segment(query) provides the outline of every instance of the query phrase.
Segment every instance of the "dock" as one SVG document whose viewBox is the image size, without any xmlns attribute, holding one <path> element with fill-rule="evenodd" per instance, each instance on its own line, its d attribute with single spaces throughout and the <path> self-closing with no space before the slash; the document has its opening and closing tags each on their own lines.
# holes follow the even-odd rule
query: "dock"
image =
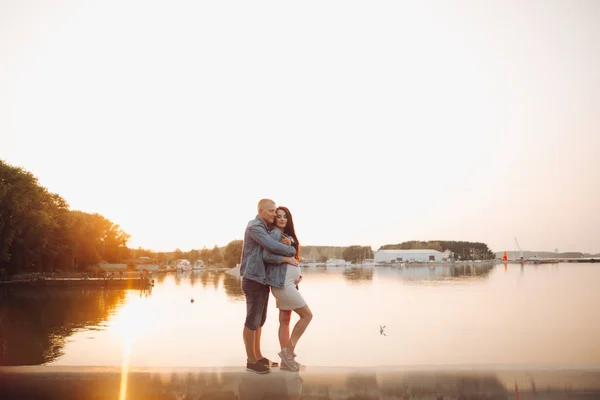
<svg viewBox="0 0 600 400">
<path fill-rule="evenodd" d="M 501 260 L 496 262 L 500 264 L 504 263 L 509 264 L 545 264 L 568 263 L 595 263 L 600 262 L 600 258 L 546 258 L 534 259 L 528 258 L 530 259 L 518 260 L 513 259 L 509 260 Z"/>
<path fill-rule="evenodd" d="M 105 289 L 148 289 L 154 285 L 154 280 L 150 278 L 140 277 L 138 278 L 125 278 L 121 279 L 117 278 L 55 278 L 33 279 L 27 279 L 4 281 L 0 281 L 0 286 L 12 288 L 27 287 L 38 287 L 43 288 L 62 287 L 79 287 Z"/>
</svg>

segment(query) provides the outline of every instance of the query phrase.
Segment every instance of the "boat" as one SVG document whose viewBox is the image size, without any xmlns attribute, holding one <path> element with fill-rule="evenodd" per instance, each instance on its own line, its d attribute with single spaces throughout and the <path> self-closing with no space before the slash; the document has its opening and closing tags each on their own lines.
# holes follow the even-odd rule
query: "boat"
<svg viewBox="0 0 600 400">
<path fill-rule="evenodd" d="M 335 267 L 350 266 L 351 264 L 351 262 L 346 261 L 342 259 L 328 259 L 325 264 L 326 267 Z"/>
<path fill-rule="evenodd" d="M 175 261 L 175 269 L 178 271 L 190 271 L 192 268 L 192 266 L 188 259 L 179 259 Z"/>
<path fill-rule="evenodd" d="M 363 266 L 367 267 L 371 266 L 375 266 L 376 264 L 374 259 L 364 259 L 360 261 L 359 261 L 352 265 L 357 266 Z"/>
</svg>

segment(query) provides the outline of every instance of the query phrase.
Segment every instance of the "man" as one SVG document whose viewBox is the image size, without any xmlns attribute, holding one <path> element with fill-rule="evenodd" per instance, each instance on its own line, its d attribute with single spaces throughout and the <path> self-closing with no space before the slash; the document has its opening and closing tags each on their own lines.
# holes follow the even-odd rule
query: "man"
<svg viewBox="0 0 600 400">
<path fill-rule="evenodd" d="M 246 318 L 243 331 L 243 336 L 247 357 L 247 371 L 263 374 L 270 372 L 271 365 L 278 366 L 278 364 L 269 360 L 262 355 L 260 345 L 261 331 L 266 319 L 268 301 L 270 288 L 265 281 L 266 275 L 263 257 L 263 249 L 267 249 L 281 257 L 280 263 L 289 263 L 298 266 L 298 261 L 294 258 L 295 250 L 288 238 L 282 239 L 281 243 L 270 237 L 268 233 L 269 225 L 274 223 L 276 212 L 275 201 L 268 199 L 261 199 L 258 204 L 258 214 L 255 219 L 249 222 L 245 231 L 240 272 L 242 279 L 242 289 L 246 298 Z"/>
</svg>

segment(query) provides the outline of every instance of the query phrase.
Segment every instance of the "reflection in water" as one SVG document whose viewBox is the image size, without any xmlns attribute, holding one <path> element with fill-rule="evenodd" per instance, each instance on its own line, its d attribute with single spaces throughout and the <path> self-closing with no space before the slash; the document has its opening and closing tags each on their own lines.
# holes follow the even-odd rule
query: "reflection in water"
<svg viewBox="0 0 600 400">
<path fill-rule="evenodd" d="M 379 388 L 377 380 L 375 374 L 350 374 L 346 379 L 345 385 L 347 390 L 353 394 L 353 398 L 368 399 L 379 399 Z"/>
<path fill-rule="evenodd" d="M 450 267 L 450 276 L 455 277 L 465 277 L 469 276 L 474 277 L 487 277 L 494 268 L 496 266 L 493 264 L 482 263 L 484 264 L 466 264 L 455 266 Z"/>
<path fill-rule="evenodd" d="M 435 398 L 455 398 L 496 399 L 508 399 L 508 394 L 503 383 L 494 375 L 482 373 L 467 373 L 463 375 L 451 373 L 410 373 L 403 375 L 389 373 L 380 375 L 380 385 L 376 386 L 379 393 L 395 398 L 429 398 L 435 396 Z"/>
<path fill-rule="evenodd" d="M 211 287 L 218 291 L 221 282 L 226 293 L 232 300 L 244 300 L 244 295 L 241 286 L 241 280 L 238 278 L 228 273 L 224 270 L 206 270 L 198 273 L 200 282 L 203 288 Z M 196 275 L 192 272 L 192 276 Z"/>
<path fill-rule="evenodd" d="M 519 365 L 597 365 L 600 355 L 597 338 L 600 334 L 599 309 L 588 305 L 600 303 L 600 270 L 594 265 L 570 265 L 564 268 L 509 265 L 507 269 L 483 263 L 457 264 L 449 266 L 402 266 L 343 268 L 303 268 L 302 290 L 315 314 L 310 330 L 303 338 L 298 349 L 301 361 L 307 366 L 446 365 L 461 363 L 468 365 L 492 364 Z M 193 367 L 240 366 L 246 364 L 239 333 L 245 314 L 245 302 L 239 279 L 225 270 L 204 270 L 179 273 L 157 274 L 151 298 L 139 299 L 143 292 L 42 289 L 14 289 L 0 293 L 0 365 L 30 364 L 120 366 L 125 361 L 132 367 L 189 366 Z M 274 357 L 278 348 L 278 313 L 274 301 L 270 301 L 262 344 L 267 356 Z M 369 351 L 346 351 L 357 346 Z M 381 332 L 380 325 L 386 325 L 384 336 Z M 555 293 L 561 293 L 559 302 Z"/>
<path fill-rule="evenodd" d="M 343 272 L 344 278 L 349 281 L 354 282 L 372 281 L 374 272 L 372 268 L 363 268 L 357 267 L 359 268 L 350 267 L 352 268 L 345 268 Z"/>
<path fill-rule="evenodd" d="M 5 290 L 0 293 L 0 365 L 37 365 L 49 362 L 61 356 L 67 337 L 77 330 L 91 325 L 97 326 L 107 319 L 113 310 L 125 300 L 126 290 L 93 290 L 77 288 L 60 289 L 28 288 L 21 288 L 17 290 Z"/>
<path fill-rule="evenodd" d="M 273 373 L 266 376 L 260 376 L 253 374 L 247 374 L 241 378 L 238 387 L 239 400 L 257 400 L 268 399 L 295 400 L 300 399 L 303 389 L 303 379 L 299 374 L 293 373 Z"/>
<path fill-rule="evenodd" d="M 343 268 L 342 274 L 345 280 L 356 283 L 365 282 L 372 282 L 375 271 L 376 269 L 380 275 L 394 275 L 408 281 L 421 281 L 425 282 L 430 281 L 443 280 L 451 278 L 487 278 L 494 268 L 494 264 L 486 263 L 463 264 L 438 266 L 413 265 L 378 267 L 351 267 Z M 327 269 L 323 268 L 315 271 L 317 273 L 327 273 Z"/>
<path fill-rule="evenodd" d="M 151 278 L 155 280 L 155 283 L 163 283 L 165 280 L 167 275 L 163 273 L 157 274 L 158 273 L 153 273 Z"/>
<path fill-rule="evenodd" d="M 192 287 L 199 281 L 203 289 L 211 287 L 217 291 L 222 283 L 225 292 L 230 299 L 236 301 L 244 300 L 245 298 L 241 286 L 241 279 L 229 273 L 225 270 L 205 270 L 203 271 L 194 271 L 181 273 L 177 273 L 179 281 L 188 279 Z"/>
<path fill-rule="evenodd" d="M 127 400 L 172 399 L 262 400 L 335 399 L 472 399 L 505 400 L 519 398 L 512 390 L 513 385 L 496 374 L 485 373 L 435 372 L 402 372 L 346 373 L 342 371 L 318 371 L 306 374 L 276 372 L 261 376 L 242 372 L 208 373 L 189 372 L 185 373 L 165 373 L 135 372 L 131 374 L 126 396 Z M 112 373 L 93 373 L 52 373 L 53 379 L 48 379 L 46 374 L 22 374 L 2 375 L 9 398 L 47 398 L 51 394 L 60 393 L 63 400 L 81 400 L 103 398 L 116 398 L 119 388 L 119 376 Z M 542 397 L 548 399 L 579 398 L 597 398 L 598 387 L 597 378 L 592 384 L 577 388 L 568 392 L 558 383 L 550 385 Z M 582 379 L 566 374 L 560 378 L 576 385 L 582 385 Z M 536 394 L 531 388 L 519 386 L 520 394 L 526 398 Z M 583 372 L 584 380 L 591 380 Z M 80 384 L 84 377 L 85 385 Z"/>
<path fill-rule="evenodd" d="M 182 282 L 183 274 L 179 273 L 175 273 L 174 276 L 174 281 L 176 285 L 176 286 L 180 286 Z M 188 278 L 188 275 L 190 274 L 186 274 L 186 278 Z"/>
<path fill-rule="evenodd" d="M 225 291 L 229 298 L 233 300 L 244 300 L 245 296 L 242 290 L 241 285 L 241 280 L 234 276 L 226 272 L 222 272 L 223 279 L 223 283 Z"/>
<path fill-rule="evenodd" d="M 190 275 L 189 282 L 190 280 L 190 284 L 193 288 L 196 284 L 198 279 L 198 274 L 193 271 Z"/>
<path fill-rule="evenodd" d="M 203 288 L 206 288 L 210 279 L 210 271 L 205 271 L 205 272 L 201 274 L 200 279 L 201 284 Z"/>
<path fill-rule="evenodd" d="M 488 278 L 490 274 L 494 269 L 496 265 L 489 263 L 482 263 L 472 264 L 468 263 L 462 264 L 438 266 L 425 266 L 421 265 L 415 266 L 408 265 L 401 267 L 382 268 L 381 273 L 386 275 L 391 274 L 398 276 L 404 280 L 411 281 L 420 281 L 424 282 L 433 281 L 441 281 L 458 278 L 462 280 L 467 279 L 475 279 Z"/>
</svg>

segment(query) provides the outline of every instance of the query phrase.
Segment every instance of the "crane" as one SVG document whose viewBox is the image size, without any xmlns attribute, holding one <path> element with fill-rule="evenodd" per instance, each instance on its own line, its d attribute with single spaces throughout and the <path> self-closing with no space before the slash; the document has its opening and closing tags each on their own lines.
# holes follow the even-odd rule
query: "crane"
<svg viewBox="0 0 600 400">
<path fill-rule="evenodd" d="M 517 250 L 519 251 L 520 255 L 520 260 L 523 261 L 524 259 L 523 251 L 520 246 L 518 242 L 516 237 L 514 237 L 516 244 Z"/>
</svg>

